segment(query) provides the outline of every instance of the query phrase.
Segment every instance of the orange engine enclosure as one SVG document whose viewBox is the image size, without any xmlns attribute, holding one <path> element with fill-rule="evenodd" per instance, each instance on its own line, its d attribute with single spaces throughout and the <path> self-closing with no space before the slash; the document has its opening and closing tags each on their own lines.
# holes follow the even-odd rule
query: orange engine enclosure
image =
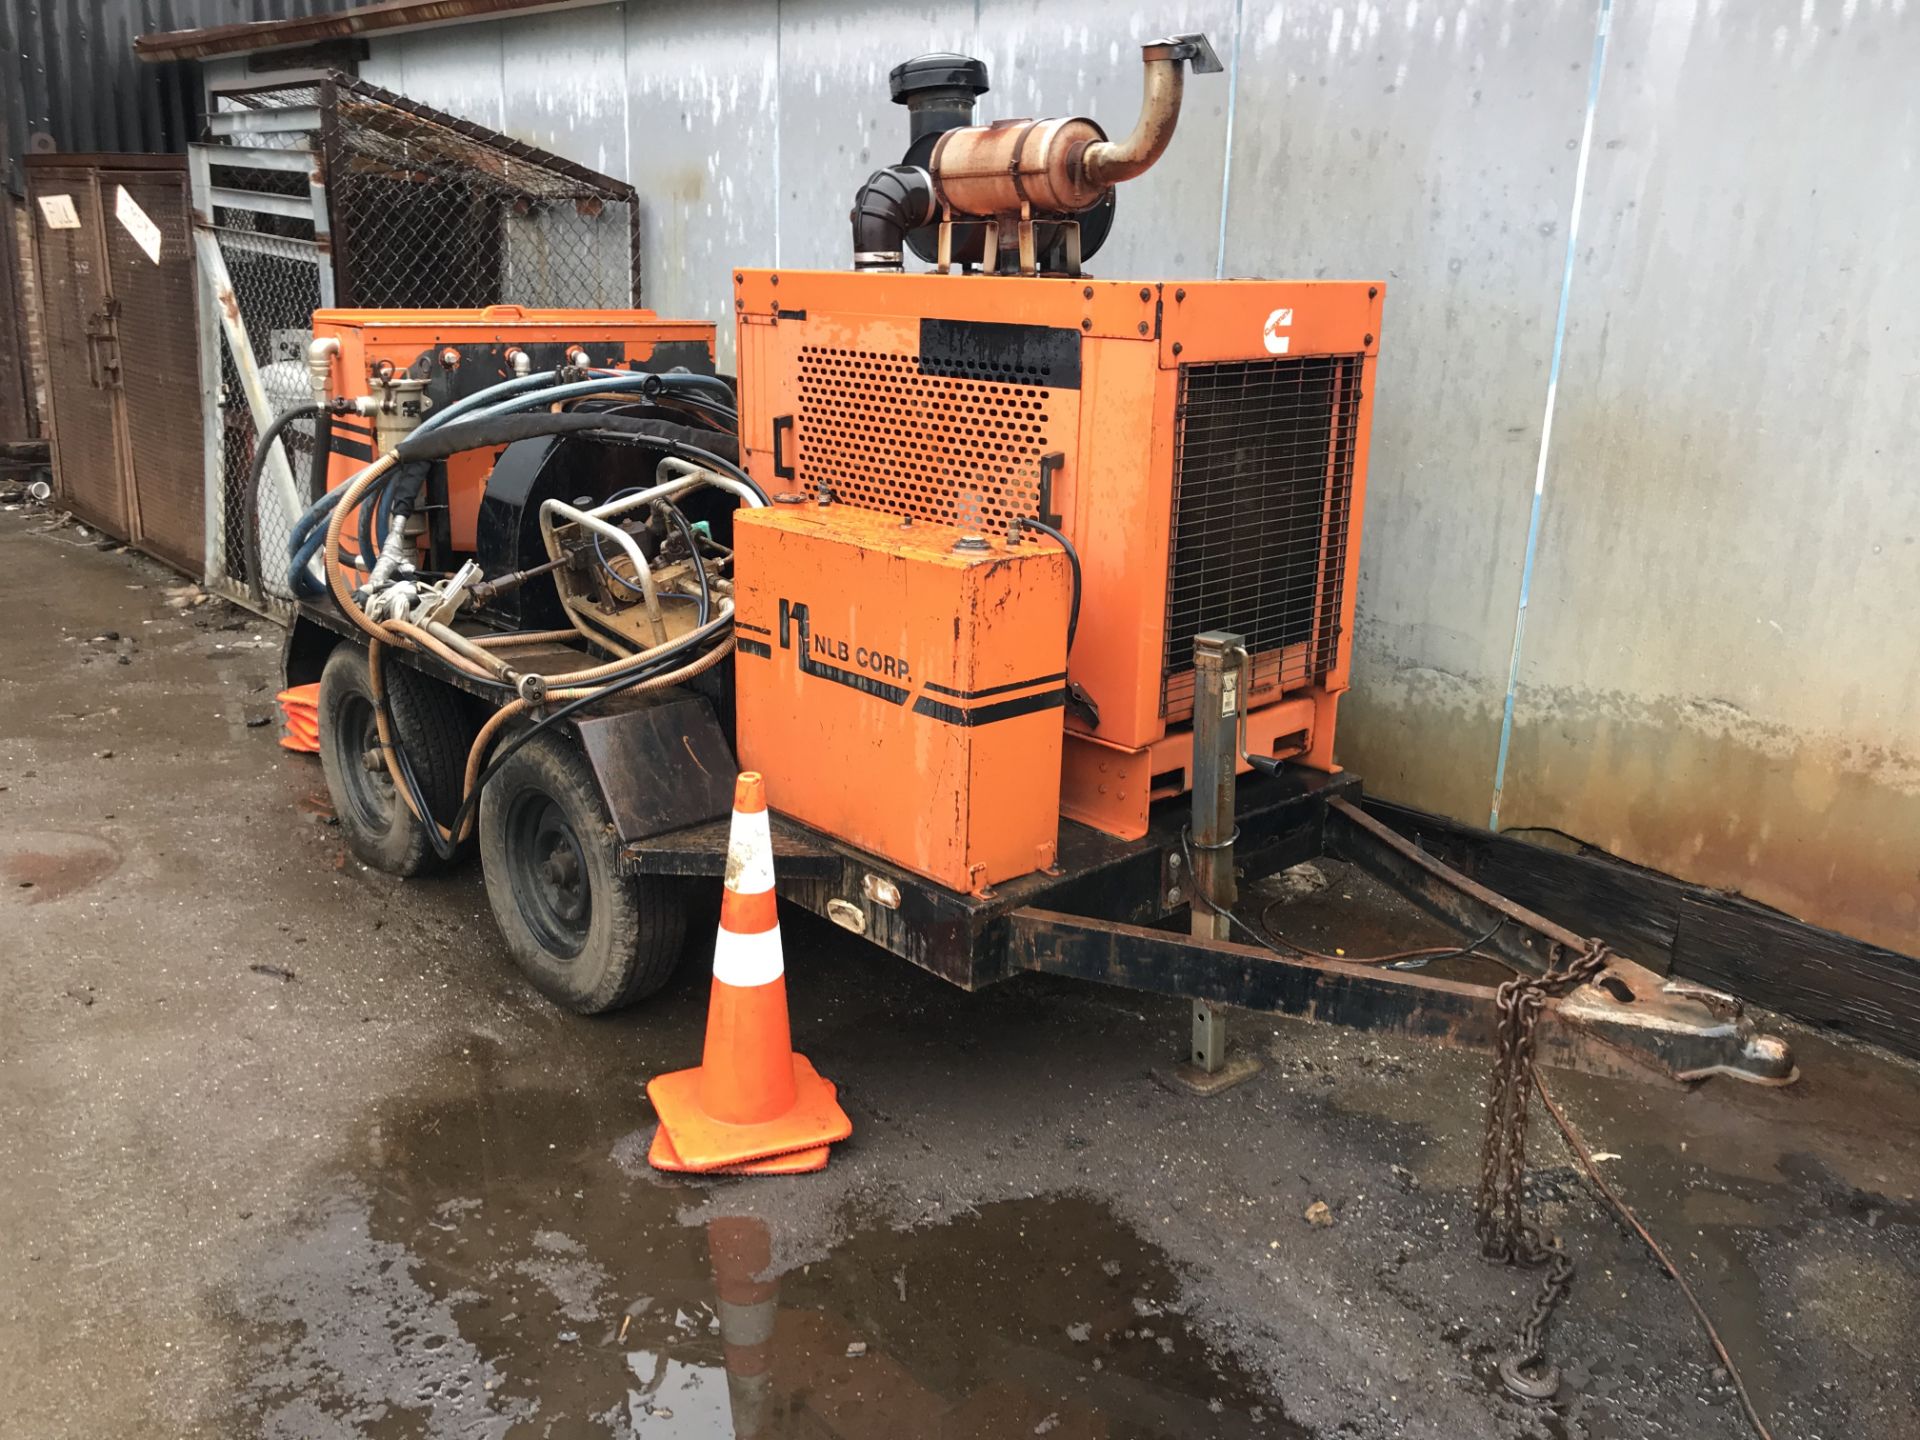
<svg viewBox="0 0 1920 1440">
<path fill-rule="evenodd" d="M 1320 476 L 1310 455 L 1301 485 L 1325 484 L 1324 519 L 1297 602 L 1314 639 L 1257 652 L 1247 700 L 1246 749 L 1331 771 L 1337 697 L 1347 689 L 1373 383 L 1384 283 L 1245 280 L 1155 283 L 963 275 L 736 270 L 742 462 L 767 489 L 810 492 L 823 483 L 841 499 L 989 535 L 1041 507 L 1041 459 L 1056 455 L 1047 506 L 1082 557 L 1085 596 L 1069 676 L 1098 702 L 1099 724 L 1068 718 L 1060 810 L 1069 817 L 1128 839 L 1146 833 L 1149 802 L 1191 785 L 1191 659 L 1176 664 L 1168 597 L 1188 551 L 1177 548 L 1184 452 L 1196 450 L 1185 416 L 1195 384 L 1218 396 L 1212 455 L 1226 454 L 1225 490 L 1195 513 L 1220 525 L 1217 542 L 1195 533 L 1187 549 L 1242 542 L 1260 518 L 1257 476 L 1234 471 L 1231 378 L 1304 362 L 1319 366 L 1336 421 Z M 1237 585 L 1211 586 L 1195 629 L 1240 629 Z M 924 349 L 975 333 L 1009 337 L 963 363 L 930 360 Z"/>
<path fill-rule="evenodd" d="M 740 511 L 735 520 L 737 746 L 742 767 L 765 773 L 771 807 L 957 891 L 973 892 L 1053 864 L 1056 851 L 1069 571 L 1064 552 L 1050 542 L 1013 545 L 997 538 L 975 552 L 954 549 L 964 532 L 849 505 L 809 503 Z"/>
<path fill-rule="evenodd" d="M 373 367 L 384 360 L 397 373 L 428 379 L 429 415 L 468 395 L 513 377 L 510 350 L 525 350 L 532 371 L 550 371 L 566 363 L 569 352 L 582 349 L 595 366 L 647 369 L 683 365 L 712 373 L 715 327 L 707 322 L 663 320 L 650 310 L 531 309 L 504 303 L 482 309 L 414 310 L 317 310 L 313 317 L 314 338 L 338 338 L 341 348 L 331 361 L 331 394 L 346 397 L 365 396 Z M 475 548 L 476 521 L 487 480 L 501 447 L 458 454 L 447 461 L 448 536 L 453 551 L 470 554 Z M 372 420 L 364 415 L 335 416 L 328 488 L 344 484 L 375 456 Z M 459 353 L 459 364 L 449 367 L 443 356 L 450 347 Z"/>
</svg>

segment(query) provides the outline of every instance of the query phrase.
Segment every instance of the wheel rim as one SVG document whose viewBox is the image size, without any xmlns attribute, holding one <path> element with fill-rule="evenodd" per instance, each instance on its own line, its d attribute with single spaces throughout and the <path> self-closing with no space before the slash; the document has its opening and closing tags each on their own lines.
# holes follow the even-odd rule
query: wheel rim
<svg viewBox="0 0 1920 1440">
<path fill-rule="evenodd" d="M 548 953 L 563 959 L 573 959 L 584 949 L 592 919 L 592 891 L 585 851 L 561 807 L 543 792 L 531 791 L 516 795 L 509 806 L 505 829 L 508 870 L 516 905 L 536 939 Z"/>
<path fill-rule="evenodd" d="M 345 696 L 337 711 L 336 728 L 343 796 L 349 819 L 364 833 L 383 836 L 392 826 L 397 796 L 380 747 L 374 707 L 368 698 L 358 695 Z"/>
</svg>

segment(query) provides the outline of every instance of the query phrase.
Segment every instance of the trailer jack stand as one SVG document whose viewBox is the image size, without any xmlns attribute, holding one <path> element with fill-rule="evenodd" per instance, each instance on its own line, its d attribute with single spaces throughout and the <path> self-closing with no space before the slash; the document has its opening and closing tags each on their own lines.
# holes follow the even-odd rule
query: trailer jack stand
<svg viewBox="0 0 1920 1440">
<path fill-rule="evenodd" d="M 1191 822 L 1182 847 L 1192 894 L 1190 929 L 1197 942 L 1209 943 L 1232 939 L 1227 912 L 1238 897 L 1234 864 L 1237 733 L 1239 636 L 1211 630 L 1196 637 L 1194 644 L 1195 713 L 1219 718 L 1216 724 L 1196 724 Z M 1191 1010 L 1191 1041 L 1186 1061 L 1154 1070 L 1154 1077 L 1170 1088 L 1202 1096 L 1216 1095 L 1257 1073 L 1261 1062 L 1252 1052 L 1230 1050 L 1227 1009 L 1207 998 L 1194 998 Z"/>
<path fill-rule="evenodd" d="M 1191 1004 L 1191 1048 L 1187 1059 L 1175 1064 L 1154 1067 L 1151 1074 L 1166 1088 L 1202 1097 L 1214 1096 L 1253 1076 L 1262 1068 L 1259 1056 L 1230 1042 L 1228 1008 L 1209 1000 L 1195 1000 Z"/>
</svg>

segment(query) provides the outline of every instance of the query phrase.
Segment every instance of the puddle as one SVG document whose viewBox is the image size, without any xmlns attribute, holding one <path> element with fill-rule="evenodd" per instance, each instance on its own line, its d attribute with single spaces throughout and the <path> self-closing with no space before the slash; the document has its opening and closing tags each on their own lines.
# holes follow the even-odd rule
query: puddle
<svg viewBox="0 0 1920 1440">
<path fill-rule="evenodd" d="M 536 1087 L 497 1091 L 481 1067 L 430 1103 L 383 1117 L 361 1137 L 347 1178 L 288 1232 L 269 1238 L 217 1305 L 242 1342 L 238 1430 L 268 1436 L 998 1437 L 1036 1435 L 1062 1440 L 1299 1435 L 1253 1376 L 1208 1348 L 1176 1308 L 1180 1285 L 1162 1255 L 1095 1201 L 1065 1195 L 987 1204 L 946 1224 L 900 1233 L 881 1223 L 840 1224 L 811 1179 L 703 1184 L 661 1180 L 617 1160 L 645 1143 L 636 1083 L 613 1096 Z M 844 1230 L 825 1258 L 793 1264 Z"/>
<path fill-rule="evenodd" d="M 0 854 L 0 878 L 7 896 L 17 902 L 42 903 L 59 900 L 95 884 L 117 869 L 122 858 L 115 847 L 98 837 L 80 832 L 48 831 L 28 835 L 21 847 Z"/>
</svg>

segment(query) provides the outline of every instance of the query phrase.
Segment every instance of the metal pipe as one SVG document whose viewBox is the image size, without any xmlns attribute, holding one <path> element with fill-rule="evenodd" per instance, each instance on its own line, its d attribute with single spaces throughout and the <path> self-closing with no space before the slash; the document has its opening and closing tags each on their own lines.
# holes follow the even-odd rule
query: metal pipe
<svg viewBox="0 0 1920 1440">
<path fill-rule="evenodd" d="M 541 504 L 540 521 L 544 541 L 551 556 L 559 552 L 554 535 L 553 518 L 557 514 L 567 521 L 613 541 L 622 547 L 633 565 L 642 591 L 644 605 L 657 643 L 664 643 L 668 636 L 653 574 L 644 555 L 631 535 L 621 528 L 557 499 L 548 499 Z"/>
<path fill-rule="evenodd" d="M 1135 178 L 1151 167 L 1164 153 L 1173 135 L 1181 108 L 1184 84 L 1184 67 L 1179 59 L 1149 60 L 1144 65 L 1142 109 L 1132 131 L 1122 140 L 1091 141 L 1081 155 L 1087 179 L 1104 188 Z"/>
<path fill-rule="evenodd" d="M 1165 153 L 1180 115 L 1186 65 L 1203 74 L 1223 69 L 1205 35 L 1189 34 L 1156 41 L 1143 47 L 1143 105 L 1132 132 L 1119 142 L 1108 139 L 1102 128 L 1086 117 L 1002 121 L 947 130 L 939 136 L 926 162 L 936 204 L 959 216 L 1074 215 L 1095 207 L 1115 184 L 1140 176 Z M 891 250 L 893 246 L 860 242 L 861 211 L 856 207 L 856 249 Z M 900 169 L 878 172 L 869 186 Z"/>
<path fill-rule="evenodd" d="M 390 525 L 379 554 L 370 571 L 364 588 L 367 593 L 374 594 L 385 588 L 406 558 L 407 547 L 405 533 L 407 517 L 406 513 L 396 513 Z"/>
<path fill-rule="evenodd" d="M 307 363 L 314 404 L 322 408 L 328 404 L 330 396 L 330 375 L 332 358 L 339 353 L 341 346 L 339 339 L 334 337 L 320 337 L 310 342 L 307 353 Z"/>
<path fill-rule="evenodd" d="M 499 678 L 509 684 L 516 684 L 519 676 L 496 652 L 484 647 L 440 621 L 427 620 L 419 628 L 472 661 L 490 670 Z"/>
<path fill-rule="evenodd" d="M 1191 794 L 1193 863 L 1191 930 L 1199 939 L 1231 939 L 1226 913 L 1237 899 L 1233 862 L 1234 821 L 1240 702 L 1236 656 L 1244 643 L 1240 635 L 1210 630 L 1195 637 L 1193 649 L 1194 698 L 1192 788 Z"/>
<path fill-rule="evenodd" d="M 702 483 L 735 495 L 749 508 L 764 508 L 764 503 L 759 494 L 732 477 L 683 458 L 669 456 L 661 460 L 656 468 L 656 496 L 662 498 L 661 492 L 672 486 L 674 495 L 682 492 L 674 484 L 674 479 L 697 479 Z"/>
</svg>

